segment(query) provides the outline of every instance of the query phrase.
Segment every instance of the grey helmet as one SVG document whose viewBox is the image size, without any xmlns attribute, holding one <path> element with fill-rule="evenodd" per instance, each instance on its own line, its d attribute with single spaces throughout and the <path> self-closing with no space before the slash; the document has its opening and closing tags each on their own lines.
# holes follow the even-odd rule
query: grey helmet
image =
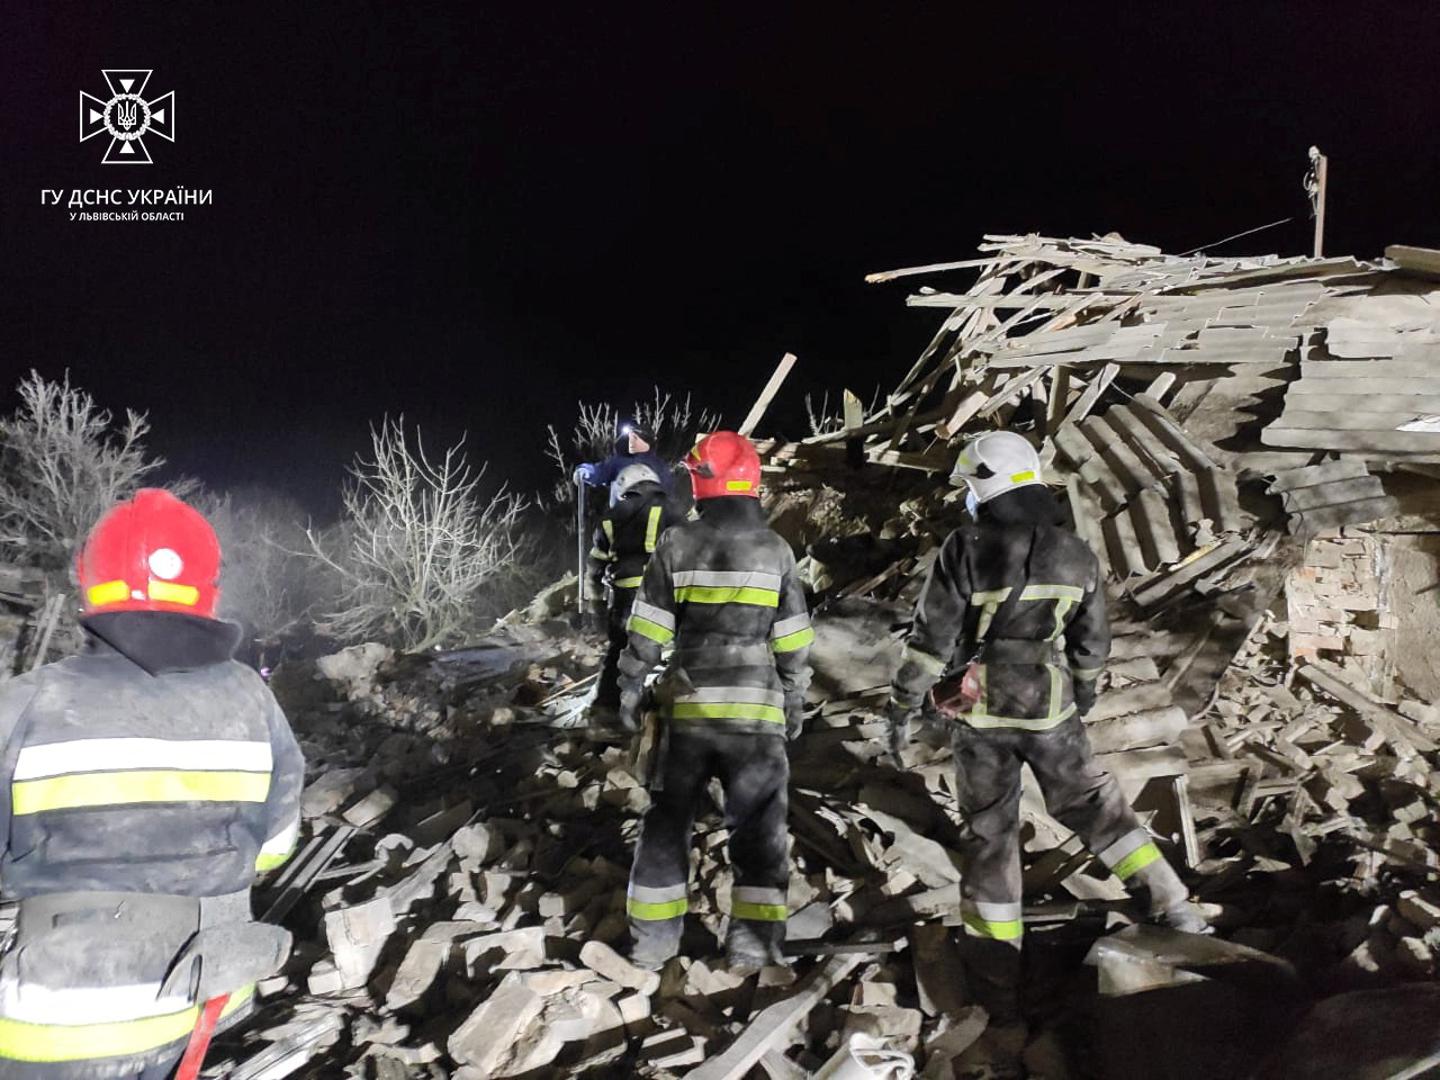
<svg viewBox="0 0 1440 1080">
<path fill-rule="evenodd" d="M 632 489 L 642 483 L 650 482 L 659 485 L 661 481 L 655 470 L 648 465 L 638 463 L 627 466 L 620 470 L 610 488 L 610 505 L 615 506 Z"/>
</svg>

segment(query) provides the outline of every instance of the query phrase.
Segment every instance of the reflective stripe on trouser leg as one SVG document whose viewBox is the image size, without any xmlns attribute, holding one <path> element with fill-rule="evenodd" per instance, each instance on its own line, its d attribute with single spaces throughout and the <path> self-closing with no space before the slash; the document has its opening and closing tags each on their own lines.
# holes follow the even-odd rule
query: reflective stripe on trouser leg
<svg viewBox="0 0 1440 1080">
<path fill-rule="evenodd" d="M 687 884 L 683 882 L 670 886 L 642 886 L 632 882 L 627 889 L 627 914 L 634 919 L 651 922 L 662 921 L 681 917 L 688 912 Z"/>
<path fill-rule="evenodd" d="M 788 916 L 786 889 L 754 886 L 737 885 L 731 888 L 731 913 L 733 918 L 766 922 L 784 922 Z"/>
<path fill-rule="evenodd" d="M 1152 912 L 1163 912 L 1184 903 L 1188 898 L 1188 891 L 1174 869 L 1170 866 L 1146 829 L 1139 827 L 1121 838 L 1099 853 L 1099 857 L 1126 886 L 1131 891 L 1146 889 L 1149 893 L 1149 902 Z"/>
<path fill-rule="evenodd" d="M 679 734 L 671 734 L 661 788 L 652 792 L 652 802 L 643 819 L 627 890 L 627 911 L 635 954 L 659 961 L 678 952 L 686 908 L 686 885 L 689 874 L 689 850 L 696 797 L 702 793 L 710 772 L 707 748 Z"/>
<path fill-rule="evenodd" d="M 717 769 L 724 785 L 726 825 L 730 833 L 729 848 L 735 883 L 731 895 L 733 912 L 726 949 L 745 941 L 777 953 L 784 939 L 789 861 L 787 821 L 789 765 L 784 740 L 765 734 L 730 733 L 713 735 L 720 757 Z"/>
<path fill-rule="evenodd" d="M 1137 827 L 1096 854 L 1120 881 L 1126 881 L 1150 864 L 1163 857 L 1148 831 L 1143 827 Z"/>
<path fill-rule="evenodd" d="M 985 732 L 956 724 L 952 730 L 959 804 L 964 818 L 958 850 L 961 876 L 960 895 L 964 932 L 958 944 L 975 997 L 997 1020 L 1013 1018 L 1019 1014 L 1023 929 L 1020 917 L 1022 886 L 1019 836 L 1021 776 L 1017 747 L 1028 736 L 1018 732 Z"/>
<path fill-rule="evenodd" d="M 1020 947 L 1023 931 L 1022 904 L 1018 902 L 994 903 L 961 897 L 961 915 L 965 933 L 969 936 L 1013 943 L 1016 948 Z"/>
</svg>

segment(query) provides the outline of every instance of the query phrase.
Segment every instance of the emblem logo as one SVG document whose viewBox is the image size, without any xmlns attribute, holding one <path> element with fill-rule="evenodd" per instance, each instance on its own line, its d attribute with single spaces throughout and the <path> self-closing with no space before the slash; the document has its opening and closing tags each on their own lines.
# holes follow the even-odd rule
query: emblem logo
<svg viewBox="0 0 1440 1080">
<path fill-rule="evenodd" d="M 171 142 L 175 140 L 175 96 L 173 91 L 151 100 L 145 100 L 144 91 L 152 73 L 152 69 L 103 69 L 103 75 L 110 91 L 109 100 L 103 100 L 83 91 L 79 94 L 79 141 L 83 142 L 102 134 L 110 135 L 110 143 L 101 162 L 107 164 L 152 164 L 152 159 L 144 141 L 146 136 L 152 134 Z"/>
</svg>

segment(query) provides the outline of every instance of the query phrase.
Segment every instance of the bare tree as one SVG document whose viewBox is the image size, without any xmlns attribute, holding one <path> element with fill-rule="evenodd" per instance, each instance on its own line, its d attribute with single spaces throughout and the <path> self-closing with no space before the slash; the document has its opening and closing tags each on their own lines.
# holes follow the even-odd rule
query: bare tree
<svg viewBox="0 0 1440 1080">
<path fill-rule="evenodd" d="M 309 623 L 312 609 L 319 603 L 324 584 L 303 549 L 306 545 L 305 516 L 298 502 L 262 489 L 216 495 L 207 493 L 196 500 L 196 506 L 205 513 L 220 539 L 223 556 L 219 615 L 242 623 L 262 658 Z"/>
<path fill-rule="evenodd" d="M 357 459 L 344 494 L 341 526 L 328 535 L 306 529 L 311 554 L 336 576 L 339 591 L 333 609 L 317 619 L 317 629 L 344 640 L 384 639 L 412 652 L 427 649 L 455 636 L 475 623 L 484 586 L 516 560 L 523 544 L 517 526 L 526 501 L 502 489 L 487 499 L 479 491 L 485 468 L 473 469 L 466 461 L 461 440 L 437 461 L 427 455 L 417 428 L 412 449 L 401 417 L 372 428 L 372 457 Z"/>
<path fill-rule="evenodd" d="M 560 475 L 551 494 L 558 505 L 574 504 L 574 492 L 570 478 L 578 464 L 606 458 L 613 450 L 621 417 L 609 403 L 589 404 L 582 401 L 578 405 L 578 417 L 567 444 L 553 425 L 548 428 L 547 456 L 554 462 Z M 690 450 L 699 436 L 718 427 L 719 417 L 707 410 L 694 408 L 690 395 L 678 398 L 656 386 L 650 401 L 637 401 L 627 415 L 648 428 L 655 436 L 654 450 L 665 461 L 675 463 Z"/>
<path fill-rule="evenodd" d="M 19 385 L 20 407 L 0 422 L 0 536 L 20 560 L 50 565 L 62 564 L 87 531 L 107 509 L 139 488 L 165 461 L 146 454 L 143 441 L 150 427 L 144 414 L 127 409 L 123 422 L 116 423 L 109 411 L 99 408 L 91 394 L 71 385 L 68 372 L 61 382 L 49 381 L 33 370 Z"/>
</svg>

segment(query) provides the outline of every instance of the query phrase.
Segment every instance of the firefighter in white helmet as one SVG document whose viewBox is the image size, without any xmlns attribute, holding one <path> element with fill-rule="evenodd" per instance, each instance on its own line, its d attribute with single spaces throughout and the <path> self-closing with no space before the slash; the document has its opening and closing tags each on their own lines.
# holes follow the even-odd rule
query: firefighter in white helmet
<svg viewBox="0 0 1440 1080">
<path fill-rule="evenodd" d="M 618 660 L 628 641 L 627 622 L 647 565 L 661 535 L 684 517 L 664 488 L 659 475 L 649 464 L 639 463 L 624 466 L 610 485 L 610 505 L 595 530 L 588 561 L 587 596 L 591 605 L 586 617 L 594 629 L 606 627 L 608 642 L 593 703 L 596 710 L 614 710 L 619 706 Z"/>
<path fill-rule="evenodd" d="M 1113 777 L 1096 763 L 1082 724 L 1111 645 L 1102 582 L 1095 555 L 1077 535 L 1059 525 L 1058 505 L 1043 484 L 1037 452 L 1022 435 L 1001 431 L 979 436 L 963 447 L 951 483 L 966 485 L 973 521 L 948 536 L 920 596 L 891 696 L 892 756 L 898 765 L 911 721 L 925 704 L 950 719 L 964 826 L 961 850 L 961 910 L 967 962 L 986 1007 L 997 1018 L 1017 1017 L 1022 916 L 1019 808 L 1022 764 L 1030 764 L 1051 814 L 1076 833 L 1127 887 L 1145 890 L 1153 917 L 1184 931 L 1202 932 L 1207 928 L 1184 887 L 1126 801 Z"/>
</svg>

